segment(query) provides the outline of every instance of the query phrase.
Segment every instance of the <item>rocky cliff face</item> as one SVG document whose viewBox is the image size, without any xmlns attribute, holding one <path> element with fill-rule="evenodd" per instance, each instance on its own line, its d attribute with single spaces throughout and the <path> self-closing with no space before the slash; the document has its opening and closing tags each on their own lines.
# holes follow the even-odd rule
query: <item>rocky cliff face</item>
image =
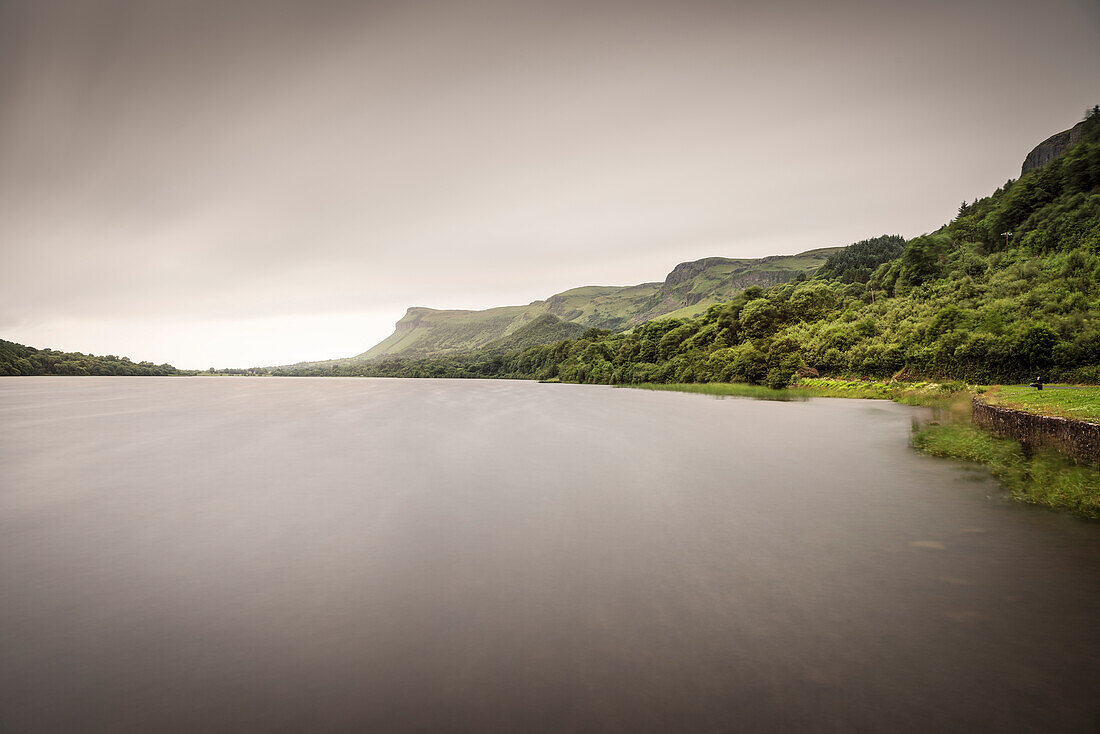
<svg viewBox="0 0 1100 734">
<path fill-rule="evenodd" d="M 421 307 L 409 307 L 406 313 L 395 325 L 396 329 L 408 331 L 419 327 L 425 319 L 430 318 L 432 309 Z"/>
<path fill-rule="evenodd" d="M 773 271 L 759 270 L 733 275 L 730 280 L 730 287 L 735 290 L 743 290 L 752 286 L 768 287 L 793 280 L 799 273 L 787 271 Z"/>
<path fill-rule="evenodd" d="M 1081 140 L 1085 122 L 1083 121 L 1069 129 L 1058 133 L 1045 140 L 1029 152 L 1022 165 L 1021 176 L 1029 171 L 1043 166 L 1058 157 L 1067 149 Z"/>
<path fill-rule="evenodd" d="M 673 296 L 686 300 L 681 305 L 694 303 L 709 295 L 714 295 L 712 291 L 717 290 L 724 296 L 751 286 L 767 287 L 792 280 L 800 273 L 810 272 L 822 263 L 825 256 L 821 253 L 829 253 L 839 248 L 824 248 L 795 256 L 770 256 L 758 259 L 735 259 L 711 257 L 679 264 L 670 272 L 661 286 L 660 295 L 667 297 Z M 701 278 L 709 278 L 714 281 L 710 286 L 711 290 L 690 294 L 682 285 L 694 286 Z M 821 259 L 793 265 L 794 259 L 808 255 Z M 691 295 L 697 296 L 693 301 Z"/>
<path fill-rule="evenodd" d="M 731 261 L 727 258 L 715 257 L 711 257 L 693 261 L 680 263 L 668 274 L 664 282 L 664 286 L 673 286 L 691 280 L 701 273 L 713 266 Z"/>
</svg>

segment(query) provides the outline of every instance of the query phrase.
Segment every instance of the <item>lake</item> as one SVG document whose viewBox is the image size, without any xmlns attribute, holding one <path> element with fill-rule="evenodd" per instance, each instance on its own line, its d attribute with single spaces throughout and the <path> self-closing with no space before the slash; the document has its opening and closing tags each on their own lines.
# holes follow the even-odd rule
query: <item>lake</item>
<svg viewBox="0 0 1100 734">
<path fill-rule="evenodd" d="M 1100 722 L 1100 525 L 1013 503 L 982 469 L 915 453 L 906 445 L 911 426 L 925 411 L 878 400 L 770 402 L 589 386 L 490 381 L 196 377 L 192 378 L 0 378 L 0 732 L 485 732 L 1094 731 Z"/>
</svg>

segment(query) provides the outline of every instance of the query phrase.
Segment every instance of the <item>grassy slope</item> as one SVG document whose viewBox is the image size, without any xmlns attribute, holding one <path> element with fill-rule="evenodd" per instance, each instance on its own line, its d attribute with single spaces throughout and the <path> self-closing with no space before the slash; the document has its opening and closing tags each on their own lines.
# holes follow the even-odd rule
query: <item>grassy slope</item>
<svg viewBox="0 0 1100 734">
<path fill-rule="evenodd" d="M 610 286 L 588 286 L 568 290 L 553 296 L 545 302 L 546 311 L 565 321 L 572 321 L 587 327 L 618 328 L 627 323 L 639 313 L 652 306 L 662 287 L 662 283 L 644 283 L 639 285 L 622 287 Z"/>
<path fill-rule="evenodd" d="M 508 335 L 543 312 L 532 305 L 503 307 L 480 311 L 458 310 L 440 310 L 412 307 L 398 323 L 394 333 L 367 351 L 351 359 L 355 361 L 397 355 L 419 356 L 449 351 L 479 348 Z"/>
<path fill-rule="evenodd" d="M 552 314 L 547 313 L 537 317 L 504 338 L 488 343 L 485 349 L 505 353 L 524 349 L 531 346 L 553 343 L 564 340 L 577 338 L 585 331 L 585 327 L 577 323 L 563 321 Z"/>
</svg>

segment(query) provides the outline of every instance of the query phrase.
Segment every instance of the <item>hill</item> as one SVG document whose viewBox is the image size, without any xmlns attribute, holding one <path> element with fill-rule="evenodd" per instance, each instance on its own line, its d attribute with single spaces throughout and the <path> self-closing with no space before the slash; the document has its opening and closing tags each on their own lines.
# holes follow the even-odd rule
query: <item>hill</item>
<svg viewBox="0 0 1100 734">
<path fill-rule="evenodd" d="M 340 362 L 356 363 L 380 358 L 433 356 L 482 348 L 505 339 L 545 315 L 586 328 L 590 327 L 619 331 L 655 318 L 695 316 L 704 312 L 709 306 L 729 299 L 747 287 L 772 285 L 790 281 L 802 274 L 809 275 L 841 248 L 821 248 L 789 256 L 772 256 L 759 259 L 734 259 L 714 257 L 678 264 L 661 283 L 646 283 L 630 286 L 587 286 L 571 289 L 525 306 L 507 306 L 478 311 L 464 310 L 440 310 L 412 306 L 396 324 L 394 333 L 362 354 Z"/>
<path fill-rule="evenodd" d="M 1025 382 L 1040 374 L 1051 381 L 1100 383 L 1100 107 L 1093 108 L 1056 156 L 976 201 L 962 204 L 954 218 L 938 230 L 903 243 L 890 236 L 868 240 L 832 257 L 813 279 L 791 278 L 767 287 L 750 286 L 723 302 L 707 306 L 707 275 L 731 262 L 708 260 L 681 265 L 645 299 L 671 292 L 683 301 L 692 293 L 705 292 L 689 309 L 637 324 L 627 333 L 588 331 L 576 339 L 522 349 L 504 356 L 483 350 L 349 366 L 343 374 L 476 377 L 519 377 L 595 383 L 683 382 L 745 382 L 784 387 L 796 373 L 857 377 L 902 377 L 979 382 Z M 594 307 L 573 317 L 592 320 Z M 610 293 L 584 293 L 591 302 Z"/>
<path fill-rule="evenodd" d="M 545 313 L 537 317 L 508 336 L 490 343 L 486 346 L 485 350 L 506 353 L 520 350 L 533 346 L 549 344 L 579 337 L 586 331 L 585 327 L 577 323 L 564 321 L 549 313 Z"/>
</svg>

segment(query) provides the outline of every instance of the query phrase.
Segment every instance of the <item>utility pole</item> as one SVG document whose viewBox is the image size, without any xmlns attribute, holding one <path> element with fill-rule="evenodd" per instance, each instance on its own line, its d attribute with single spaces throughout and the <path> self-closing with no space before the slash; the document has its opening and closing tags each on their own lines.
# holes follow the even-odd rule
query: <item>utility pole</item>
<svg viewBox="0 0 1100 734">
<path fill-rule="evenodd" d="M 1013 234 L 1011 231 L 1007 231 L 1003 233 L 1002 233 L 1005 237 L 1006 242 L 1005 243 L 1005 249 L 1007 250 L 1009 246 L 1009 237 Z"/>
</svg>

